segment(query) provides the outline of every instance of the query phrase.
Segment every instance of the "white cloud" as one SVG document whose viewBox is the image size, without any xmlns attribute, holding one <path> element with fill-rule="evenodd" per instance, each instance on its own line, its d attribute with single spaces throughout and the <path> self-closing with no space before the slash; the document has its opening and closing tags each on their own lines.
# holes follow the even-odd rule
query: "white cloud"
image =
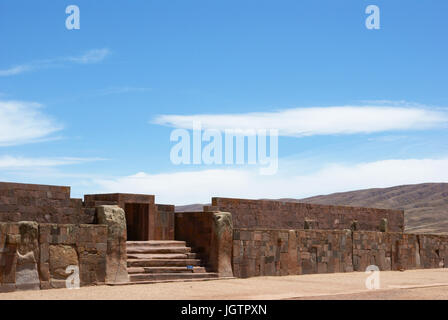
<svg viewBox="0 0 448 320">
<path fill-rule="evenodd" d="M 110 53 L 109 49 L 105 48 L 101 49 L 95 49 L 91 50 L 80 56 L 65 58 L 69 61 L 82 64 L 95 63 L 102 61 L 105 57 L 109 55 Z"/>
<path fill-rule="evenodd" d="M 326 166 L 314 172 L 307 174 L 294 173 L 295 169 L 293 165 L 289 164 L 280 167 L 280 173 L 274 176 L 260 176 L 257 170 L 243 169 L 217 169 L 159 174 L 153 174 L 139 173 L 135 175 L 111 179 L 94 180 L 101 192 L 122 192 L 155 194 L 158 203 L 186 204 L 197 203 L 208 203 L 212 196 L 247 198 L 300 198 L 322 194 L 368 188 L 381 187 L 428 182 L 448 182 L 448 158 L 441 159 L 420 159 L 386 160 L 350 165 L 334 164 Z"/>
<path fill-rule="evenodd" d="M 381 105 L 386 106 L 392 106 L 411 107 L 424 107 L 422 108 L 428 107 L 425 105 L 420 103 L 407 101 L 405 100 L 390 100 L 385 99 L 381 100 L 361 100 L 362 105 L 373 105 L 377 106 Z"/>
<path fill-rule="evenodd" d="M 0 70 L 0 76 L 8 76 L 15 75 L 28 71 L 32 69 L 31 66 L 27 65 L 18 65 L 20 66 L 15 66 L 4 70 Z"/>
<path fill-rule="evenodd" d="M 62 129 L 62 126 L 49 117 L 41 112 L 41 105 L 33 102 L 13 101 L 0 101 L 0 146 L 16 145 L 33 142 L 46 138 L 53 133 Z"/>
<path fill-rule="evenodd" d="M 72 63 L 83 64 L 96 63 L 100 62 L 110 54 L 110 50 L 106 48 L 101 49 L 93 49 L 88 51 L 83 54 L 78 56 L 57 58 L 41 60 L 36 61 L 11 67 L 7 69 L 0 70 L 0 77 L 3 77 L 16 75 L 31 71 L 37 69 L 47 68 L 57 66 L 66 63 Z"/>
<path fill-rule="evenodd" d="M 3 170 L 10 170 L 30 168 L 45 167 L 51 167 L 83 163 L 87 162 L 103 160 L 99 158 L 75 158 L 71 157 L 49 158 L 35 158 L 17 157 L 6 155 L 4 156 L 0 156 L 0 168 Z"/>
<path fill-rule="evenodd" d="M 231 129 L 278 129 L 281 136 L 299 136 L 341 134 L 372 133 L 396 130 L 410 130 L 434 128 L 448 124 L 448 113 L 444 111 L 438 111 L 427 108 L 386 106 L 336 106 L 330 107 L 298 108 L 281 110 L 276 112 L 233 114 L 161 115 L 155 119 L 154 123 L 180 128 L 191 129 L 194 121 L 200 122 L 203 129 L 216 129 L 220 130 Z"/>
</svg>

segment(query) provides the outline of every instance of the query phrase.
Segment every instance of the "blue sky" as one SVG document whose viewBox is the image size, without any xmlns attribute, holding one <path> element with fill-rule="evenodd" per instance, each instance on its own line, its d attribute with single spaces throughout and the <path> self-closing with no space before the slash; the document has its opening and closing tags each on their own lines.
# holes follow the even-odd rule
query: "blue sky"
<svg viewBox="0 0 448 320">
<path fill-rule="evenodd" d="M 444 1 L 248 1 L 169 0 L 163 1 L 40 1 L 0 0 L 0 181 L 71 185 L 74 197 L 93 192 L 134 192 L 155 194 L 160 202 L 181 204 L 208 201 L 212 195 L 256 198 L 301 197 L 355 189 L 425 182 L 448 182 L 448 120 L 447 59 L 448 3 Z M 251 166 L 173 165 L 170 160 L 170 133 L 188 120 L 204 120 L 205 114 L 227 126 L 253 126 L 255 120 L 279 128 L 279 172 L 273 176 L 259 176 Z M 367 30 L 365 9 L 370 3 L 380 7 L 381 26 L 379 30 Z M 80 30 L 67 30 L 65 8 L 72 3 L 80 7 Z M 297 134 L 308 124 L 313 128 L 311 135 Z M 310 110 L 310 118 L 303 124 L 303 109 Z"/>
</svg>

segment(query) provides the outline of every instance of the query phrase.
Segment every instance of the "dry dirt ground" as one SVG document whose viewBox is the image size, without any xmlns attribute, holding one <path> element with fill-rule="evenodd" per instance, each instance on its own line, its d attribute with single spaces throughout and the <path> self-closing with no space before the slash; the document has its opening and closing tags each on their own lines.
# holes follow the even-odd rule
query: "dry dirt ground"
<svg viewBox="0 0 448 320">
<path fill-rule="evenodd" d="M 275 277 L 257 277 L 246 279 L 236 279 L 190 282 L 148 284 L 136 285 L 83 287 L 79 289 L 59 289 L 36 291 L 25 291 L 0 294 L 0 299 L 74 299 L 84 299 L 88 300 L 105 299 L 126 299 L 130 300 L 153 299 L 161 300 L 190 299 L 208 300 L 213 299 L 330 299 L 448 299 L 448 268 L 443 269 L 411 270 L 402 272 L 396 271 L 384 271 L 380 273 L 380 289 L 374 290 L 366 290 L 365 281 L 369 275 L 361 272 L 328 274 L 321 274 Z"/>
</svg>

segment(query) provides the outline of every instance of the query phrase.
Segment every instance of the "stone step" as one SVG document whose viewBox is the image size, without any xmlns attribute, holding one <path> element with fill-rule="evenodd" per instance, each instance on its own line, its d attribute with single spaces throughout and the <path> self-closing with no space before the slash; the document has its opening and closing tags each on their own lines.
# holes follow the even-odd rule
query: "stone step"
<svg viewBox="0 0 448 320">
<path fill-rule="evenodd" d="M 212 279 L 219 279 L 218 273 L 210 273 L 201 265 L 201 261 L 198 254 L 191 252 L 191 248 L 187 246 L 185 241 L 178 241 L 153 240 L 149 241 L 127 241 L 127 267 L 130 283 L 170 282 L 171 281 L 194 281 Z"/>
<path fill-rule="evenodd" d="M 184 266 L 180 267 L 128 267 L 127 270 L 129 274 L 148 273 L 205 273 L 206 271 L 204 267 L 193 266 L 192 268 L 187 268 L 187 266 Z"/>
<path fill-rule="evenodd" d="M 145 273 L 129 274 L 130 282 L 151 281 L 175 280 L 181 280 L 204 279 L 210 279 L 217 278 L 220 276 L 216 273 L 208 273 Z"/>
<path fill-rule="evenodd" d="M 179 253 L 175 253 L 157 254 L 137 253 L 128 253 L 127 255 L 127 259 L 196 259 L 198 254 L 194 253 L 183 253 L 185 254 Z"/>
<path fill-rule="evenodd" d="M 201 264 L 201 260 L 197 259 L 127 259 L 127 267 L 175 267 L 179 266 L 181 267 L 185 267 L 189 265 L 194 266 L 198 266 Z"/>
<path fill-rule="evenodd" d="M 219 277 L 217 278 L 210 278 L 190 279 L 176 279 L 156 280 L 132 281 L 126 282 L 120 282 L 106 283 L 107 285 L 112 286 L 134 285 L 137 284 L 146 284 L 165 283 L 188 282 L 207 281 L 226 280 L 233 279 L 237 279 L 234 277 Z"/>
<path fill-rule="evenodd" d="M 184 241 L 170 240 L 151 240 L 147 241 L 126 241 L 127 247 L 184 247 L 186 246 L 186 242 Z"/>
<path fill-rule="evenodd" d="M 142 246 L 138 246 L 136 247 L 127 247 L 127 252 L 128 254 L 133 253 L 141 254 L 139 253 L 155 254 L 176 253 L 190 253 L 192 248 L 188 247 L 164 247 L 160 246 L 154 247 L 148 246 L 150 247 Z"/>
</svg>

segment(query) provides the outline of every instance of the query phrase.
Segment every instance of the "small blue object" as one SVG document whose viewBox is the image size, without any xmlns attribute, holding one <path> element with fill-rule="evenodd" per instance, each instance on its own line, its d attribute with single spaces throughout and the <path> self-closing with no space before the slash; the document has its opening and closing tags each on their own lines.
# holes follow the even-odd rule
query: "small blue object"
<svg viewBox="0 0 448 320">
<path fill-rule="evenodd" d="M 193 266 L 189 265 L 187 265 L 187 269 L 192 270 L 193 268 Z"/>
</svg>

